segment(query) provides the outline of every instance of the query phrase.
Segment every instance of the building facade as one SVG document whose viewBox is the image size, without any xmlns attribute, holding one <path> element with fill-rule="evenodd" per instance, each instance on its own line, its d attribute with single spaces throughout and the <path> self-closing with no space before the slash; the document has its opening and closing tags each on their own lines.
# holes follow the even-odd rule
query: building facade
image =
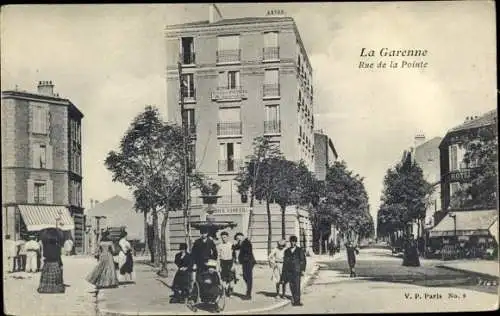
<svg viewBox="0 0 500 316">
<path fill-rule="evenodd" d="M 55 226 L 71 232 L 77 253 L 83 250 L 84 221 L 82 201 L 82 166 L 81 123 L 84 115 L 70 100 L 60 97 L 54 91 L 54 85 L 49 81 L 40 81 L 37 93 L 13 90 L 2 92 L 2 219 L 4 235 L 9 234 L 12 239 L 20 239 L 30 232 L 35 232 L 46 227 Z"/>
<path fill-rule="evenodd" d="M 266 136 L 288 159 L 297 161 L 303 159 L 310 170 L 314 171 L 314 132 L 312 68 L 293 18 L 277 16 L 231 19 L 223 19 L 216 6 L 210 6 L 210 20 L 169 26 L 166 30 L 167 52 L 167 85 L 168 119 L 181 123 L 180 102 L 182 96 L 187 124 L 193 139 L 191 146 L 192 160 L 197 170 L 215 179 L 221 185 L 219 205 L 219 211 L 226 214 L 244 214 L 248 208 L 237 192 L 236 176 L 244 165 L 245 158 L 252 153 L 253 140 L 259 136 Z M 256 234 L 253 243 L 264 243 L 267 237 Z M 201 202 L 196 196 L 200 192 L 191 194 L 193 207 Z M 238 220 L 241 225 L 238 229 L 247 225 L 248 218 Z M 222 205 L 228 205 L 224 212 Z M 256 206 L 255 215 L 259 213 Z"/>
<path fill-rule="evenodd" d="M 338 155 L 336 150 L 330 137 L 323 132 L 324 131 L 319 130 L 314 133 L 314 174 L 318 180 L 325 180 L 327 171 L 329 166 L 338 159 Z"/>
</svg>

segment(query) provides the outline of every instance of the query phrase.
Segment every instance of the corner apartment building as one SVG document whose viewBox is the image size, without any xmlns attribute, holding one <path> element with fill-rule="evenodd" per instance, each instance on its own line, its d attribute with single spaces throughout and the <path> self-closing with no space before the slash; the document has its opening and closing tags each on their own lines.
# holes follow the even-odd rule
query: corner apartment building
<svg viewBox="0 0 500 316">
<path fill-rule="evenodd" d="M 84 220 L 82 202 L 82 168 L 81 123 L 84 114 L 69 100 L 61 97 L 54 92 L 54 86 L 51 81 L 40 81 L 37 93 L 15 90 L 3 91 L 1 108 L 2 118 L 1 124 L 2 138 L 2 224 L 4 235 L 8 234 L 16 240 L 47 227 L 58 227 L 71 233 L 75 241 L 75 251 L 82 252 L 83 245 Z"/>
<path fill-rule="evenodd" d="M 291 17 L 276 16 L 223 19 L 217 7 L 210 5 L 210 18 L 206 21 L 167 26 L 166 30 L 167 52 L 167 87 L 168 119 L 181 123 L 180 102 L 180 79 L 183 83 L 182 94 L 185 110 L 185 115 L 193 140 L 191 147 L 193 161 L 197 170 L 217 180 L 221 186 L 219 204 L 231 205 L 244 211 L 246 207 L 237 191 L 235 177 L 243 166 L 245 158 L 252 153 L 253 140 L 259 136 L 265 136 L 278 147 L 287 159 L 298 161 L 303 158 L 310 170 L 314 171 L 314 130 L 312 68 L 295 22 Z M 193 206 L 200 203 L 194 192 L 192 200 Z M 179 77 L 178 62 L 181 63 L 181 77 Z"/>
</svg>

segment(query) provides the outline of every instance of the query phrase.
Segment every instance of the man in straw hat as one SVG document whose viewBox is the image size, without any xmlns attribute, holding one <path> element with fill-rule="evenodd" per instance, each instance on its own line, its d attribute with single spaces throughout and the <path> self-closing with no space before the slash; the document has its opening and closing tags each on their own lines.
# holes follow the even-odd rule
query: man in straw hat
<svg viewBox="0 0 500 316">
<path fill-rule="evenodd" d="M 286 240 L 281 240 L 277 242 L 277 247 L 273 249 L 269 256 L 269 264 L 272 270 L 271 280 L 273 280 L 275 284 L 276 288 L 276 298 L 279 294 L 280 284 L 282 288 L 282 293 L 280 297 L 283 298 L 285 295 L 285 285 L 282 278 L 283 262 L 284 258 L 284 254 L 286 247 Z"/>
</svg>

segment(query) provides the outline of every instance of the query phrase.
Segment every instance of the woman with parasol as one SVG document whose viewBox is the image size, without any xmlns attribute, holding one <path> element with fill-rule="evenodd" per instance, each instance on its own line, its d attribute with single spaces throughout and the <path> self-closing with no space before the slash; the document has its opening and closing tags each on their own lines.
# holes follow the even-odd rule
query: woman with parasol
<svg viewBox="0 0 500 316">
<path fill-rule="evenodd" d="M 61 244 L 62 232 L 55 228 L 49 228 L 41 231 L 41 238 L 44 251 L 43 250 L 44 264 L 41 272 L 40 283 L 38 289 L 38 293 L 65 293 L 65 288 L 63 280 L 63 272 L 62 267 L 63 265 L 61 257 Z"/>
</svg>

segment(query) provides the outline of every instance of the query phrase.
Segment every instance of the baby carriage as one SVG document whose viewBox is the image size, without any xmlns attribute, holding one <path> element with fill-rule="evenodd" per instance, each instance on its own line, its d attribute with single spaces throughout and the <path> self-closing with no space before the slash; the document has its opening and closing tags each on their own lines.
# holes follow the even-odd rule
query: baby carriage
<svg viewBox="0 0 500 316">
<path fill-rule="evenodd" d="M 189 293 L 186 305 L 192 311 L 196 312 L 198 308 L 198 304 L 202 303 L 210 305 L 215 307 L 216 312 L 224 311 L 225 305 L 226 293 L 221 281 L 221 275 L 217 268 L 217 261 L 213 260 L 209 260 L 206 265 L 207 265 L 208 269 L 197 272 Z"/>
</svg>

